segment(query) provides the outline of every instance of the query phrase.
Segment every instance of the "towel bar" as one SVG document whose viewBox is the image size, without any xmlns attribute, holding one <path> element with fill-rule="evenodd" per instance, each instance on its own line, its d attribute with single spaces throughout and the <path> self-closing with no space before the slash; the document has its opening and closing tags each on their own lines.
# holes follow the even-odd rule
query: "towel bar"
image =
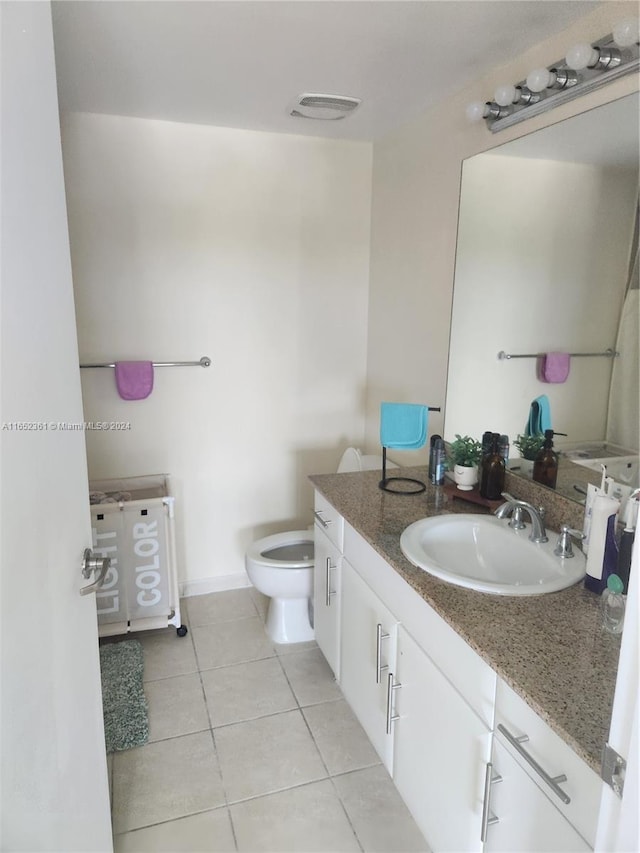
<svg viewBox="0 0 640 853">
<path fill-rule="evenodd" d="M 196 361 L 155 362 L 153 362 L 153 367 L 167 367 L 192 366 L 209 367 L 211 364 L 211 359 L 204 355 L 200 360 Z M 97 368 L 111 368 L 115 369 L 115 363 L 96 363 L 94 364 L 80 364 L 80 369 Z"/>
<path fill-rule="evenodd" d="M 610 348 L 602 352 L 568 353 L 572 358 L 581 357 L 601 357 L 612 358 L 619 357 L 620 353 Z M 507 360 L 525 358 L 540 358 L 547 354 L 545 353 L 513 354 L 509 354 L 504 351 L 500 351 L 496 357 L 500 360 Z"/>
</svg>

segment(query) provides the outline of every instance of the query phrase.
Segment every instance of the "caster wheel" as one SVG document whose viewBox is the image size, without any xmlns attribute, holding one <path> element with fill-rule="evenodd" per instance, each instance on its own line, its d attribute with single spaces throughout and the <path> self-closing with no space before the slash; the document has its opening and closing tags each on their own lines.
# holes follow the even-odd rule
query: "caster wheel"
<svg viewBox="0 0 640 853">
<path fill-rule="evenodd" d="M 188 632 L 188 628 L 184 625 L 180 625 L 176 630 L 177 636 L 180 637 L 185 637 Z"/>
</svg>

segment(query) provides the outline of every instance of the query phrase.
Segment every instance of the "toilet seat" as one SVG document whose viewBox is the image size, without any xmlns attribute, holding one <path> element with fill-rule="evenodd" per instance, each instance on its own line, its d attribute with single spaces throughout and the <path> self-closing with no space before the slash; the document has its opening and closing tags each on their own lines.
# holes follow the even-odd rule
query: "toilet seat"
<svg viewBox="0 0 640 853">
<path fill-rule="evenodd" d="M 247 558 L 257 564 L 268 567 L 286 569 L 312 568 L 314 564 L 314 543 L 313 534 L 306 530 L 301 531 L 290 531 L 265 537 L 252 543 L 247 551 Z M 308 546 L 306 554 L 300 553 L 299 548 L 302 544 Z"/>
<path fill-rule="evenodd" d="M 272 641 L 279 644 L 306 642 L 314 639 L 313 614 L 314 534 L 309 530 L 295 530 L 265 537 L 250 544 L 245 555 L 245 566 L 249 579 L 255 588 L 270 598 L 265 627 Z M 378 455 L 364 455 L 357 448 L 349 448 L 344 452 L 338 472 L 360 471 L 380 468 L 382 460 Z M 388 467 L 396 467 L 389 462 Z"/>
</svg>

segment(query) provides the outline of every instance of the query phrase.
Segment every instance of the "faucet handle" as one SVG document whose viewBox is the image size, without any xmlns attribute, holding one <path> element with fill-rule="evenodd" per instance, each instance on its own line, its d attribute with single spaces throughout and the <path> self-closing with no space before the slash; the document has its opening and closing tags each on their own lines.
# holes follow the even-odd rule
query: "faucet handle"
<svg viewBox="0 0 640 853">
<path fill-rule="evenodd" d="M 562 558 L 574 558 L 571 536 L 579 540 L 584 540 L 586 537 L 582 531 L 570 528 L 568 525 L 562 525 L 559 537 L 556 545 L 554 549 L 554 554 Z"/>
</svg>

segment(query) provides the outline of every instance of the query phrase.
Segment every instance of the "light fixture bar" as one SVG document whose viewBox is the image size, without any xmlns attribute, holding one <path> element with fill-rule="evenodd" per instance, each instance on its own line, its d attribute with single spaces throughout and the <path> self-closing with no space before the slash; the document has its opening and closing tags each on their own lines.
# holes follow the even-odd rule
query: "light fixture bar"
<svg viewBox="0 0 640 853">
<path fill-rule="evenodd" d="M 485 121 L 492 133 L 496 133 L 529 118 L 541 114 L 550 109 L 597 90 L 615 80 L 640 70 L 640 50 L 637 44 L 621 48 L 613 41 L 613 36 L 609 34 L 601 39 L 591 43 L 594 48 L 601 48 L 603 53 L 610 49 L 616 49 L 620 52 L 621 60 L 619 64 L 609 68 L 595 67 L 578 71 L 579 79 L 576 84 L 563 89 L 547 88 L 540 93 L 539 101 L 531 103 L 516 103 L 510 106 L 507 115 L 495 116 L 495 110 L 489 109 Z M 549 70 L 561 72 L 571 72 L 564 58 L 548 66 Z M 515 85 L 527 91 L 527 82 L 524 80 Z M 495 105 L 488 102 L 490 107 Z"/>
</svg>

